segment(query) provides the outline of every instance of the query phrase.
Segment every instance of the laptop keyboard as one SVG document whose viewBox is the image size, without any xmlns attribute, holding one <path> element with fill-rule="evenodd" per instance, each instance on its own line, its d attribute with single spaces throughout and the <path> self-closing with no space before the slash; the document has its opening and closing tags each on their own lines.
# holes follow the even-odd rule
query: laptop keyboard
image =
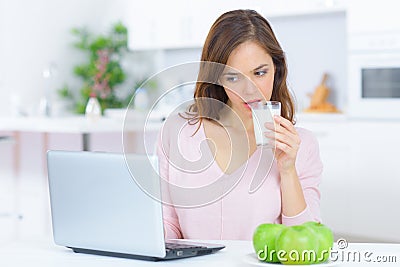
<svg viewBox="0 0 400 267">
<path fill-rule="evenodd" d="M 196 245 L 187 244 L 175 243 L 170 243 L 166 242 L 165 245 L 166 245 L 166 249 L 172 250 L 181 249 L 192 249 L 205 248 L 207 247 Z"/>
</svg>

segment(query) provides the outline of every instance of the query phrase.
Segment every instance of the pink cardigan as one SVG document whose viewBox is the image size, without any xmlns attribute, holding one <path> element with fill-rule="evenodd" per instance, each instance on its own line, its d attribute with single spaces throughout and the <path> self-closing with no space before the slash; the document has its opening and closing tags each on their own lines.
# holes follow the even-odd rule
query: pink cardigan
<svg viewBox="0 0 400 267">
<path fill-rule="evenodd" d="M 320 159 L 318 142 L 311 132 L 302 128 L 296 128 L 301 139 L 301 144 L 297 155 L 296 168 L 303 190 L 307 206 L 304 210 L 295 216 L 291 217 L 284 216 L 281 212 L 280 178 L 275 161 L 267 149 L 258 148 L 243 166 L 230 175 L 224 174 L 216 162 L 212 160 L 211 150 L 204 141 L 206 137 L 203 126 L 193 135 L 199 124 L 189 125 L 186 120 L 178 116 L 170 116 L 162 128 L 157 147 L 157 154 L 159 161 L 159 170 L 161 177 L 169 182 L 172 186 L 163 186 L 162 196 L 165 203 L 163 207 L 164 226 L 166 238 L 209 239 L 251 240 L 255 228 L 261 223 L 281 223 L 287 225 L 294 225 L 309 221 L 320 221 L 320 195 L 319 186 L 323 167 Z M 259 186 L 255 192 L 249 193 L 250 185 L 253 181 L 253 186 Z M 175 185 L 185 189 L 173 189 Z"/>
</svg>

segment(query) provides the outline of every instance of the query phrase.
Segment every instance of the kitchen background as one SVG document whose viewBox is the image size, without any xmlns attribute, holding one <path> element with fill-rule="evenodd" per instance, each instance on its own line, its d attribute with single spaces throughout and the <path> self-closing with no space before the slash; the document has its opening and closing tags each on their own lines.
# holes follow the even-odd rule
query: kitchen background
<svg viewBox="0 0 400 267">
<path fill-rule="evenodd" d="M 72 72 L 73 66 L 84 61 L 83 54 L 71 45 L 76 40 L 70 32 L 72 28 L 85 26 L 94 33 L 104 33 L 114 22 L 122 21 L 127 27 L 129 52 L 124 54 L 122 64 L 128 78 L 118 90 L 129 90 L 136 83 L 168 67 L 183 63 L 199 60 L 202 44 L 213 21 L 225 11 L 240 8 L 255 9 L 270 21 L 287 55 L 289 68 L 289 84 L 296 97 L 298 112 L 298 125 L 313 130 L 320 142 L 321 154 L 325 167 L 322 189 L 322 214 L 325 223 L 333 228 L 337 237 L 344 237 L 351 241 L 400 242 L 399 226 L 400 218 L 396 211 L 399 200 L 400 173 L 396 160 L 400 145 L 397 139 L 400 128 L 400 105 L 391 112 L 391 117 L 375 116 L 373 104 L 367 116 L 355 111 L 351 95 L 359 89 L 354 86 L 357 77 L 350 70 L 355 63 L 351 60 L 361 54 L 388 55 L 392 58 L 400 58 L 400 21 L 398 17 L 398 3 L 394 0 L 353 0 L 213 1 L 209 0 L 195 1 L 173 0 L 168 1 L 90 0 L 82 1 L 40 0 L 28 1 L 18 0 L 12 1 L 0 0 L 0 137 L 0 170 L 0 242 L 18 238 L 26 239 L 48 237 L 51 231 L 44 152 L 48 149 L 81 150 L 85 142 L 81 130 L 75 130 L 74 120 L 63 120 L 72 116 L 65 100 L 58 96 L 57 90 L 67 83 L 72 88 L 78 88 L 81 82 Z M 121 112 L 110 111 L 104 126 L 92 126 L 97 129 L 90 137 L 90 150 L 117 152 L 122 150 L 120 131 L 108 126 L 121 122 Z M 328 100 L 343 112 L 327 114 L 301 112 L 310 105 L 310 96 L 320 83 L 324 72 L 329 74 L 327 85 L 331 90 Z M 178 91 L 179 100 L 191 98 L 192 92 L 188 89 Z M 43 99 L 47 100 L 50 110 L 50 117 L 43 120 Z M 142 139 L 136 135 L 137 140 L 132 142 L 133 152 Z M 68 130 L 53 124 L 71 124 Z M 167 90 L 160 85 L 155 90 Z M 155 131 L 148 134 L 154 139 Z M 396 65 L 400 69 L 400 59 Z"/>
</svg>

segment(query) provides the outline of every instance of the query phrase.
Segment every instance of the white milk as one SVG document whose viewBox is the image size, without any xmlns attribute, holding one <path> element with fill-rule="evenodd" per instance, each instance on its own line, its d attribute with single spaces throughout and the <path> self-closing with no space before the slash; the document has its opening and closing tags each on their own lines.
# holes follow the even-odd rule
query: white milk
<svg viewBox="0 0 400 267">
<path fill-rule="evenodd" d="M 263 125 L 267 122 L 273 122 L 273 116 L 276 115 L 280 115 L 280 109 L 278 108 L 274 109 L 269 107 L 265 107 L 265 109 L 252 109 L 252 113 L 254 128 L 256 143 L 257 145 L 268 146 L 273 146 L 268 144 L 269 140 L 270 139 L 266 137 L 264 133 L 270 131 Z"/>
</svg>

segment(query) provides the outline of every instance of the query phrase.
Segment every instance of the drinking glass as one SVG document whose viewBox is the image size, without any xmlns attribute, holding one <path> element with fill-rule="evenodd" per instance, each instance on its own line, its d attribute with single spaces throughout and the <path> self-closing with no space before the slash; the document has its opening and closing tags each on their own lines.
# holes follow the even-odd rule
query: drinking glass
<svg viewBox="0 0 400 267">
<path fill-rule="evenodd" d="M 269 138 L 265 136 L 265 132 L 272 131 L 265 127 L 265 123 L 274 123 L 273 119 L 274 115 L 281 115 L 281 103 L 278 101 L 260 101 L 249 104 L 252 110 L 252 115 L 254 127 L 255 137 L 257 146 L 262 146 L 272 148 L 274 147 L 274 145 Z"/>
</svg>

